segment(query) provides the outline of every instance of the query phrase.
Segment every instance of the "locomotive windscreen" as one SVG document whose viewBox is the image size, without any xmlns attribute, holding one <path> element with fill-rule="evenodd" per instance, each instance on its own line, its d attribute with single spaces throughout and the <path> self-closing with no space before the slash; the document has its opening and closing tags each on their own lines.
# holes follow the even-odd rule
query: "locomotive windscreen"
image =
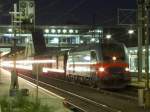
<svg viewBox="0 0 150 112">
<path fill-rule="evenodd" d="M 114 60 L 112 59 L 117 60 L 125 60 L 125 53 L 124 46 L 121 44 L 102 44 L 102 54 L 103 60 L 107 61 Z"/>
</svg>

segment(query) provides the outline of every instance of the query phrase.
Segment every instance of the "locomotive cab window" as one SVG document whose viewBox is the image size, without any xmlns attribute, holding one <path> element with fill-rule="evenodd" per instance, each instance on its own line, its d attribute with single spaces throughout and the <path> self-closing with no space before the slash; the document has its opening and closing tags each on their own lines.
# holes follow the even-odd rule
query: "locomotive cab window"
<svg viewBox="0 0 150 112">
<path fill-rule="evenodd" d="M 104 61 L 117 60 L 121 60 L 125 61 L 125 53 L 123 45 L 117 44 L 102 44 L 102 53 L 103 59 Z"/>
</svg>

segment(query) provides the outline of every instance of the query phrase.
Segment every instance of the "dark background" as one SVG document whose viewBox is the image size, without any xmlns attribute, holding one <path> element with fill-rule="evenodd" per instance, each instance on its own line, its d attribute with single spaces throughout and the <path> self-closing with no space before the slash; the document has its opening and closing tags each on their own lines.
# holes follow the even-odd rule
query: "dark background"
<svg viewBox="0 0 150 112">
<path fill-rule="evenodd" d="M 36 4 L 36 24 L 45 25 L 55 25 L 74 24 L 79 24 L 90 25 L 94 23 L 94 24 L 101 25 L 112 25 L 117 24 L 117 8 L 126 9 L 135 9 L 136 7 L 136 0 L 35 0 Z M 18 2 L 18 0 L 0 0 L 0 24 L 10 24 L 10 18 L 9 11 L 11 11 L 13 6 L 13 3 Z M 135 21 L 133 20 L 132 20 L 133 22 Z"/>
</svg>

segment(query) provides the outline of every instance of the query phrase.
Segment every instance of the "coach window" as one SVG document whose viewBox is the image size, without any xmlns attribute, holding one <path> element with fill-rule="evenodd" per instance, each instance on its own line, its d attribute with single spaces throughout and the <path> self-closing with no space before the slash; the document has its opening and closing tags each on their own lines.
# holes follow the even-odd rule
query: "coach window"
<svg viewBox="0 0 150 112">
<path fill-rule="evenodd" d="M 96 55 L 96 52 L 95 51 L 91 51 L 91 62 L 96 62 L 96 57 L 97 59 Z"/>
</svg>

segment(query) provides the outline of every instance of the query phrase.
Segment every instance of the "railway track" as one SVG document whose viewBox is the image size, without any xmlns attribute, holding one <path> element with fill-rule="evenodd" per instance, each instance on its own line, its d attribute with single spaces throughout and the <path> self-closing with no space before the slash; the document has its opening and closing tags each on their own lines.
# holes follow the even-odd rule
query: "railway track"
<svg viewBox="0 0 150 112">
<path fill-rule="evenodd" d="M 64 83 L 73 84 L 77 86 L 78 86 L 90 89 L 96 91 L 97 91 L 103 94 L 113 95 L 114 97 L 118 97 L 129 100 L 133 100 L 137 101 L 138 99 L 137 100 L 138 95 L 137 92 L 138 92 L 137 88 L 136 88 L 129 86 L 123 89 L 117 89 L 119 90 L 115 89 L 117 90 L 100 89 L 92 87 L 89 87 L 89 85 L 82 84 L 78 83 L 70 82 L 66 81 L 66 79 L 55 78 L 47 77 L 52 79 L 55 80 L 60 81 Z"/>
<path fill-rule="evenodd" d="M 49 90 L 49 88 L 51 88 L 50 90 L 56 90 L 55 93 L 56 91 L 61 92 L 65 94 L 70 95 L 70 97 L 74 97 L 72 98 L 65 98 L 67 99 L 63 102 L 70 106 L 70 109 L 71 107 L 73 111 L 78 112 L 93 112 L 91 111 L 96 112 L 122 112 L 121 110 L 115 109 L 107 105 L 97 102 L 94 101 L 85 97 L 79 95 L 71 92 L 69 91 L 64 90 L 60 88 L 54 86 L 41 81 L 39 81 L 39 85 L 43 87 L 46 87 L 44 88 Z M 26 79 L 32 82 L 32 83 L 36 83 L 35 79 L 31 78 L 32 77 L 25 76 L 21 74 L 19 74 L 21 77 Z M 80 105 L 78 105 L 75 103 L 73 102 L 77 102 L 79 103 L 80 101 Z M 91 106 L 88 105 L 90 104 Z M 77 100 L 74 100 L 75 99 Z"/>
<path fill-rule="evenodd" d="M 66 98 L 66 101 L 71 104 L 77 106 L 75 107 L 79 107 L 80 110 L 87 112 L 145 112 L 142 108 L 138 108 L 136 102 L 137 104 L 137 100 L 131 96 L 126 94 L 126 95 L 121 94 L 116 91 L 99 90 L 82 85 L 78 84 L 75 84 L 71 82 L 67 82 L 67 81 L 54 78 L 48 78 L 40 77 L 40 86 L 44 87 L 44 88 L 49 90 Z M 32 79 L 32 83 L 33 81 L 35 84 L 35 79 Z M 26 77 L 21 75 L 21 77 L 25 78 Z M 28 77 L 29 78 L 31 79 L 32 78 Z"/>
</svg>

